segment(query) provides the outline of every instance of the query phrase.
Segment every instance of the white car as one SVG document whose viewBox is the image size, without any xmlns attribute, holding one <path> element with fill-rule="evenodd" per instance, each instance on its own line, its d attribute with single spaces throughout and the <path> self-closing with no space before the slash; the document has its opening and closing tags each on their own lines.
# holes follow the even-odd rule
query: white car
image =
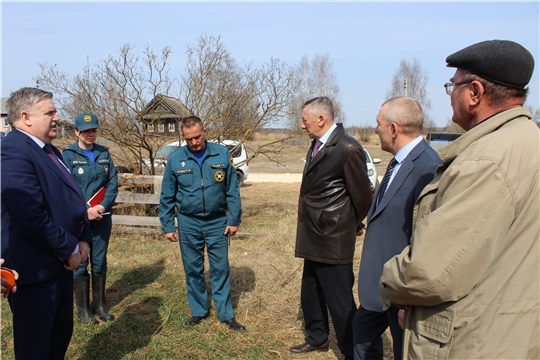
<svg viewBox="0 0 540 360">
<path fill-rule="evenodd" d="M 377 158 L 371 158 L 371 157 L 367 150 L 364 149 L 364 150 L 366 157 L 366 163 L 368 172 L 368 176 L 371 184 L 371 189 L 374 194 L 375 191 L 379 185 L 378 174 L 375 165 L 381 163 L 381 159 Z"/>
<path fill-rule="evenodd" d="M 211 142 L 220 144 L 226 146 L 231 154 L 236 169 L 238 184 L 241 187 L 248 176 L 249 172 L 249 163 L 244 144 L 239 145 L 239 141 L 229 140 L 223 140 L 219 141 L 215 140 L 208 140 Z M 155 161 L 154 163 L 156 167 L 164 167 L 170 154 L 181 147 L 187 144 L 183 140 L 181 144 L 177 141 L 165 146 L 156 152 Z"/>
</svg>

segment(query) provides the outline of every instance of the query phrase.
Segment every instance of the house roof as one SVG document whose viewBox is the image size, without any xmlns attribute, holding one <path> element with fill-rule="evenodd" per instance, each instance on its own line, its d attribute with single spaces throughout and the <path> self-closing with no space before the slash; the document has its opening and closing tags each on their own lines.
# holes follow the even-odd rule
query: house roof
<svg viewBox="0 0 540 360">
<path fill-rule="evenodd" d="M 175 98 L 159 94 L 147 104 L 143 110 L 143 119 L 147 120 L 162 119 L 174 119 L 187 117 L 191 115 L 191 113 L 181 101 Z"/>
<path fill-rule="evenodd" d="M 1 110 L 0 110 L 2 115 L 7 115 L 7 107 L 6 105 L 8 98 L 1 98 Z"/>
</svg>

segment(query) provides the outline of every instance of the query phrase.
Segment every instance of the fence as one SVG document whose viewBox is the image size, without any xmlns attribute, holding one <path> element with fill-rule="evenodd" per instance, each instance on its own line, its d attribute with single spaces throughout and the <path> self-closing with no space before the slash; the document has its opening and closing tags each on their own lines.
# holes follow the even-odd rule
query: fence
<svg viewBox="0 0 540 360">
<path fill-rule="evenodd" d="M 147 204 L 158 205 L 161 188 L 162 176 L 139 175 L 123 174 L 118 174 L 119 186 L 130 186 L 153 185 L 153 194 L 119 193 L 116 199 L 116 203 L 139 204 Z M 141 226 L 160 226 L 159 217 L 123 215 L 112 215 L 113 224 L 118 225 Z"/>
</svg>

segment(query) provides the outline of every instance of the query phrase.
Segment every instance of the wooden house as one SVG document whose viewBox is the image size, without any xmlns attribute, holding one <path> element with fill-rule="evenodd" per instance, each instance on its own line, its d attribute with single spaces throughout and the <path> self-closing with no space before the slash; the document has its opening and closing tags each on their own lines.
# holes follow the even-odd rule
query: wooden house
<svg viewBox="0 0 540 360">
<path fill-rule="evenodd" d="M 175 98 L 162 95 L 158 95 L 148 103 L 143 110 L 143 114 L 144 126 L 147 133 L 159 136 L 178 136 L 180 131 L 179 126 L 181 121 L 185 118 L 191 115 L 191 113 L 181 101 Z"/>
</svg>

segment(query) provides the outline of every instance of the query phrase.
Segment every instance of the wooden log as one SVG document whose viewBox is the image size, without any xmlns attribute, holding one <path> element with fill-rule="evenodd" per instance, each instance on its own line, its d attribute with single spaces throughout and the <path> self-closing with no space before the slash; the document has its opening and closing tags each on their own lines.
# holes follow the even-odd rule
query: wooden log
<svg viewBox="0 0 540 360">
<path fill-rule="evenodd" d="M 127 215 L 112 215 L 112 220 L 113 224 L 118 225 L 144 226 L 152 226 L 161 227 L 161 225 L 158 217 L 135 216 Z"/>
<path fill-rule="evenodd" d="M 159 194 L 145 194 L 125 193 L 119 193 L 116 199 L 116 203 L 121 203 L 144 204 L 152 204 L 156 205 L 159 204 L 159 200 L 160 196 Z"/>
</svg>

